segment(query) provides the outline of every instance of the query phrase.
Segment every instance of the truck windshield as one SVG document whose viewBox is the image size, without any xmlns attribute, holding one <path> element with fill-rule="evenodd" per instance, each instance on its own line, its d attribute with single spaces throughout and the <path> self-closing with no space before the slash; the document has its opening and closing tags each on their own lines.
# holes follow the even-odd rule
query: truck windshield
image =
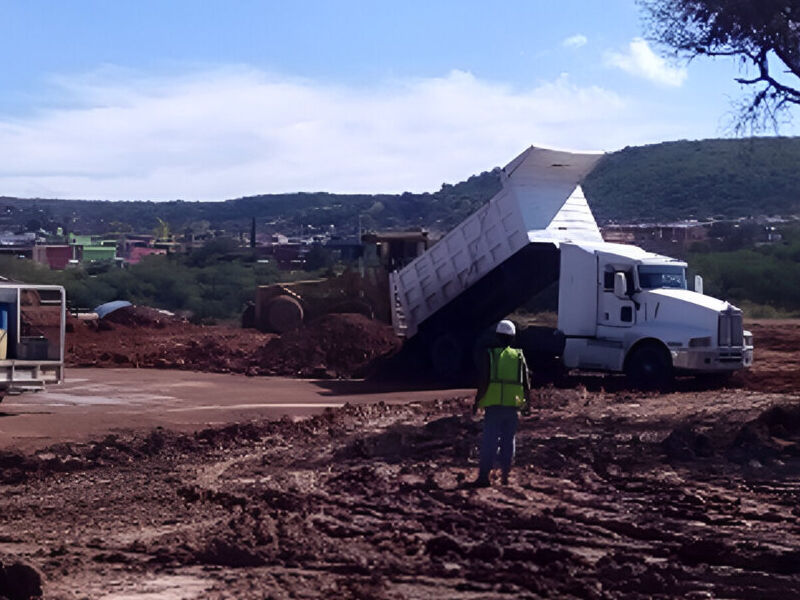
<svg viewBox="0 0 800 600">
<path fill-rule="evenodd" d="M 641 265 L 638 268 L 639 282 L 641 289 L 670 288 L 687 289 L 685 267 L 661 265 Z"/>
</svg>

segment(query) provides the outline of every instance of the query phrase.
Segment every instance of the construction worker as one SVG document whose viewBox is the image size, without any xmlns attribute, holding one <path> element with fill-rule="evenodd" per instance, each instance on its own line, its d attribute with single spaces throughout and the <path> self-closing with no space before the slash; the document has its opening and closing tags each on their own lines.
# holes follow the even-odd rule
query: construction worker
<svg viewBox="0 0 800 600">
<path fill-rule="evenodd" d="M 503 486 L 507 484 L 515 449 L 515 436 L 518 424 L 518 411 L 528 412 L 529 405 L 530 382 L 526 362 L 522 351 L 511 347 L 516 335 L 515 325 L 510 320 L 501 320 L 496 327 L 497 342 L 494 347 L 488 348 L 479 372 L 479 383 L 472 414 L 477 414 L 477 408 L 485 408 L 483 432 L 480 450 L 478 479 L 472 484 L 476 487 L 486 487 L 490 485 L 489 475 L 499 451 L 502 481 Z"/>
</svg>

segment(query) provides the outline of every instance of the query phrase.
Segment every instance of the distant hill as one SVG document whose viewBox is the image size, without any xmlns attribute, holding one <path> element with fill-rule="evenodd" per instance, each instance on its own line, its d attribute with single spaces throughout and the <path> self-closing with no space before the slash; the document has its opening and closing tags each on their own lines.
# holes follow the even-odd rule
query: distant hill
<svg viewBox="0 0 800 600">
<path fill-rule="evenodd" d="M 731 218 L 764 215 L 783 215 L 800 214 L 800 138 L 758 138 L 670 142 L 640 147 L 630 147 L 606 156 L 586 180 L 584 189 L 597 218 L 602 221 L 667 221 L 683 219 L 716 217 Z"/>
<path fill-rule="evenodd" d="M 446 231 L 482 205 L 501 187 L 497 168 L 453 185 L 445 184 L 434 193 L 389 195 L 347 195 L 316 193 L 262 195 L 217 202 L 74 201 L 51 199 L 23 199 L 0 197 L 0 228 L 54 229 L 58 226 L 78 234 L 153 230 L 159 218 L 168 222 L 173 232 L 202 228 L 223 229 L 232 233 L 249 231 L 250 218 L 256 218 L 260 226 L 291 234 L 310 227 L 323 228 L 333 224 L 340 233 L 355 233 L 360 215 L 363 227 L 377 229 L 419 227 Z M 640 147 L 631 147 L 605 156 L 583 185 L 598 222 L 670 221 L 694 218 L 800 214 L 800 138 L 752 138 L 729 140 L 680 141 Z"/>
</svg>

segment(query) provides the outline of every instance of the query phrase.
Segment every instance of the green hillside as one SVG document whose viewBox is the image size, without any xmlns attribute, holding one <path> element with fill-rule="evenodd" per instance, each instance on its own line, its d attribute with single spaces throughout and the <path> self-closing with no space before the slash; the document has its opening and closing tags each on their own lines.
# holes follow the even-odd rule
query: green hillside
<svg viewBox="0 0 800 600">
<path fill-rule="evenodd" d="M 291 234 L 300 232 L 301 228 L 335 226 L 340 233 L 355 233 L 360 216 L 364 227 L 375 229 L 423 227 L 447 231 L 491 197 L 501 186 L 496 168 L 453 185 L 445 184 L 434 193 L 387 195 L 338 195 L 325 192 L 263 195 L 216 202 L 158 202 L 136 201 L 122 202 L 0 198 L 4 227 L 54 229 L 58 226 L 77 233 L 148 231 L 156 226 L 159 218 L 168 222 L 173 232 L 182 233 L 188 228 L 223 229 L 231 233 L 249 231 L 250 218 L 256 218 L 260 226 Z M 583 187 L 599 222 L 668 221 L 709 217 L 734 218 L 750 216 L 800 214 L 800 138 L 755 138 L 726 140 L 682 141 L 625 149 L 605 156 Z"/>
<path fill-rule="evenodd" d="M 739 139 L 670 142 L 649 146 L 626 148 L 605 157 L 584 184 L 585 192 L 598 221 L 667 221 L 709 217 L 732 218 L 763 215 L 787 215 L 800 213 L 800 138 L 751 138 Z"/>
</svg>

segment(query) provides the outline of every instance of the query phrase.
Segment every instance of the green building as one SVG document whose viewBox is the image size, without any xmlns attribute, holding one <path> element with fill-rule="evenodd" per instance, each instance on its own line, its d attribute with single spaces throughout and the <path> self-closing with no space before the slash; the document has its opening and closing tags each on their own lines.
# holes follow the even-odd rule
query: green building
<svg viewBox="0 0 800 600">
<path fill-rule="evenodd" d="M 116 246 L 85 245 L 82 249 L 81 258 L 81 262 L 88 263 L 86 262 L 114 261 L 116 258 Z"/>
</svg>

